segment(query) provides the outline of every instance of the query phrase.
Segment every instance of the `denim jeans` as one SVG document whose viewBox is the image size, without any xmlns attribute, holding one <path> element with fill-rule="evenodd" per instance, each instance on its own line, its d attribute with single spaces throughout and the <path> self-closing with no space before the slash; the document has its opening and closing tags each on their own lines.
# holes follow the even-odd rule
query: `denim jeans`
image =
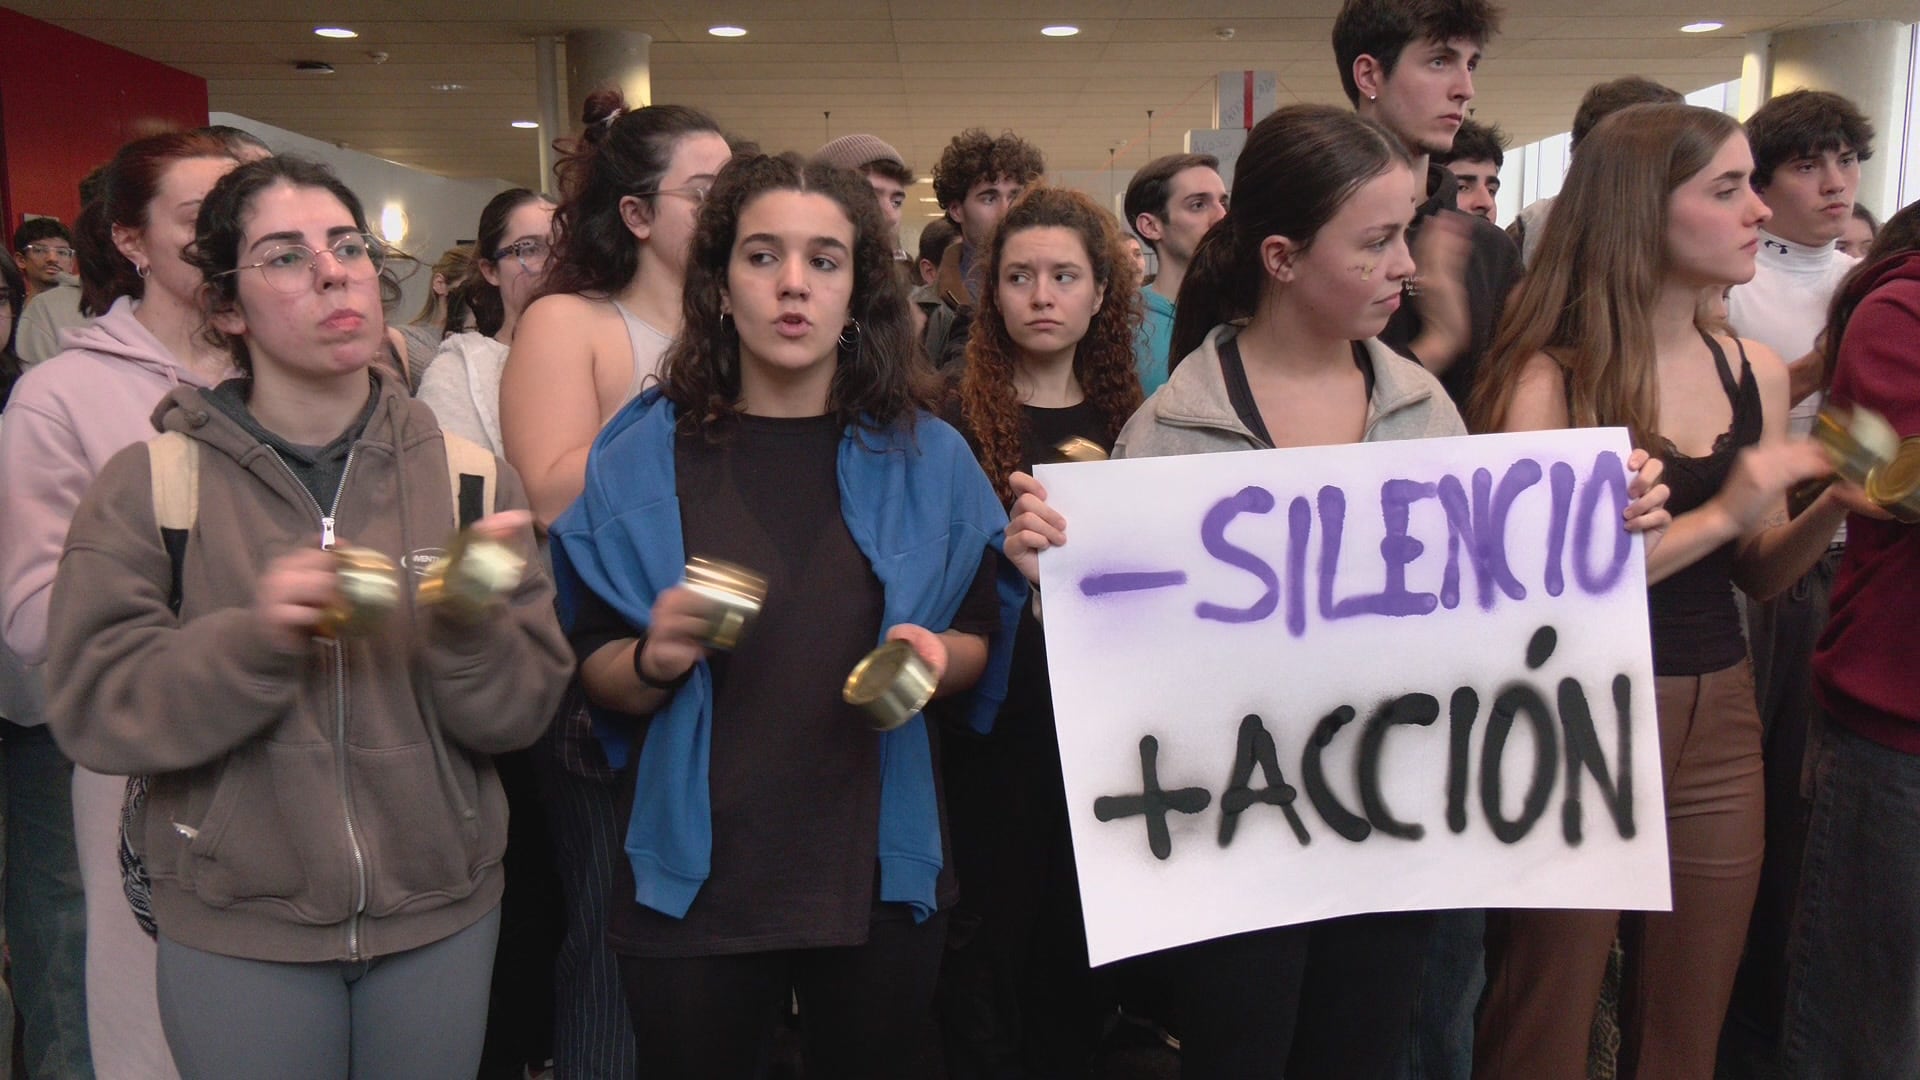
<svg viewBox="0 0 1920 1080">
<path fill-rule="evenodd" d="M 1920 1077 L 1920 757 L 1901 753 L 1827 722 L 1818 730 L 1813 769 L 1814 799 L 1790 948 L 1783 1050 L 1789 1075 L 1797 1078 Z"/>
<path fill-rule="evenodd" d="M 1482 908 L 1436 912 L 1421 981 L 1418 1005 L 1399 1075 L 1402 1080 L 1469 1080 L 1472 1070 L 1476 1011 L 1486 986 L 1485 951 L 1486 913 Z"/>
<path fill-rule="evenodd" d="M 85 948 L 85 909 L 75 844 L 71 797 L 72 764 L 61 753 L 46 728 L 0 721 L 0 757 L 4 757 L 6 847 L 5 858 L 4 921 L 12 965 L 12 986 L 23 1026 L 26 1077 L 88 1080 L 93 1074 L 89 1049 L 84 990 Z"/>
</svg>

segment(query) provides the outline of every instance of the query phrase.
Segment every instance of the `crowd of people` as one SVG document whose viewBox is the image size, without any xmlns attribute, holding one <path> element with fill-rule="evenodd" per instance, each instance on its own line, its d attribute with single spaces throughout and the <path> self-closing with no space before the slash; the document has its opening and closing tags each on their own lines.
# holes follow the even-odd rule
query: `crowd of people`
<svg viewBox="0 0 1920 1080">
<path fill-rule="evenodd" d="M 1776 96 L 1743 124 L 1639 77 L 1595 85 L 1572 119 L 1573 161 L 1559 195 L 1494 224 L 1505 135 L 1467 119 L 1481 57 L 1502 17 L 1486 0 L 1345 0 L 1331 42 L 1350 107 L 1288 104 L 1256 124 L 1226 179 L 1215 156 L 1171 154 L 1134 174 L 1120 215 L 1047 179 L 1043 151 L 1015 133 L 959 132 L 931 170 L 943 218 L 904 251 L 899 222 L 913 169 L 877 135 L 846 135 L 808 155 L 763 151 L 696 108 L 591 95 L 547 194 L 513 187 L 486 204 L 472 244 L 427 263 L 432 296 L 411 324 L 396 319 L 398 253 L 372 235 L 360 199 L 326 168 L 222 127 L 140 137 L 86 179 L 77 221 L 19 223 L 3 270 L 7 407 L 0 421 L 0 752 L 4 759 L 8 1022 L 30 1077 L 1068 1078 L 1118 1076 L 1116 1046 L 1145 1045 L 1187 1078 L 1894 1077 L 1920 1072 L 1920 668 L 1907 662 L 1920 595 L 1920 499 L 1844 479 L 1809 434 L 1824 403 L 1879 414 L 1906 442 L 1887 470 L 1920 475 L 1920 211 L 1878 222 L 1854 199 L 1876 132 L 1851 101 L 1815 90 Z M 1643 537 L 1673 900 L 1671 911 L 1394 911 L 1256 931 L 1090 968 L 1050 691 L 1038 563 L 1072 531 L 1033 472 L 1075 439 L 1121 459 L 1590 427 L 1625 427 L 1635 448 L 1621 523 Z M 924 669 L 930 702 L 882 732 L 841 694 L 847 671 L 890 642 Z M 760 579 L 748 634 L 722 634 L 691 560 L 749 567 Z M 484 547 L 527 563 L 461 603 L 449 577 Z"/>
</svg>

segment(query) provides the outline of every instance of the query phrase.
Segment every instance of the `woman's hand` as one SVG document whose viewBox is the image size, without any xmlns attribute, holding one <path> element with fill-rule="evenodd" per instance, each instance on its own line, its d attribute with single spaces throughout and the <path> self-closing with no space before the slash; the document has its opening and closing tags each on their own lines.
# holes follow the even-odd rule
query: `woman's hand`
<svg viewBox="0 0 1920 1080">
<path fill-rule="evenodd" d="M 712 602 L 683 585 L 675 585 L 658 594 L 651 610 L 649 626 L 636 667 L 645 679 L 658 684 L 670 684 L 688 671 L 709 653 L 702 640 L 710 624 L 707 614 Z"/>
<path fill-rule="evenodd" d="M 942 636 L 918 625 L 902 623 L 892 627 L 884 634 L 887 641 L 900 640 L 908 643 L 920 659 L 928 665 L 937 684 L 944 678 L 949 664 L 949 651 L 947 643 Z"/>
<path fill-rule="evenodd" d="M 1065 544 L 1065 519 L 1046 502 L 1046 491 L 1035 478 L 1017 470 L 1009 478 L 1009 484 L 1016 496 L 1005 532 L 1004 553 L 1031 583 L 1039 584 L 1038 556 L 1041 551 Z"/>
<path fill-rule="evenodd" d="M 1645 552 L 1650 553 L 1658 545 L 1672 521 L 1672 514 L 1664 507 L 1671 493 L 1669 486 L 1660 481 L 1664 471 L 1664 463 L 1644 450 L 1636 449 L 1627 460 L 1627 468 L 1634 473 L 1628 484 L 1629 505 L 1623 511 L 1624 526 L 1629 531 L 1646 535 Z"/>
<path fill-rule="evenodd" d="M 1833 467 L 1825 452 L 1811 440 L 1796 439 L 1749 447 L 1739 453 L 1725 483 L 1712 500 L 1735 526 L 1736 535 L 1744 536 L 1754 533 L 1783 505 L 1787 491 L 1800 482 L 1830 475 Z"/>
<path fill-rule="evenodd" d="M 254 609 L 267 639 L 281 652 L 296 652 L 301 650 L 337 597 L 338 590 L 336 557 L 328 551 L 313 547 L 295 550 L 278 556 L 268 564 L 257 585 Z"/>
</svg>

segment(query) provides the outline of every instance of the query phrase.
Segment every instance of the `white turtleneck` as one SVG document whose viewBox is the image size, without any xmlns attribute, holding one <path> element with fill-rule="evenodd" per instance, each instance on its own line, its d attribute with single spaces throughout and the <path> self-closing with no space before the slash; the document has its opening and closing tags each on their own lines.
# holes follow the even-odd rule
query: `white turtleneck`
<svg viewBox="0 0 1920 1080">
<path fill-rule="evenodd" d="M 1733 288 L 1729 298 L 1729 321 L 1738 335 L 1767 345 L 1789 362 L 1808 353 L 1826 324 L 1829 303 L 1838 285 L 1857 260 L 1838 251 L 1833 242 L 1815 248 L 1799 245 L 1762 230 L 1753 281 Z M 1790 411 L 1789 430 L 1801 437 L 1809 433 L 1824 396 L 1816 392 Z"/>
</svg>

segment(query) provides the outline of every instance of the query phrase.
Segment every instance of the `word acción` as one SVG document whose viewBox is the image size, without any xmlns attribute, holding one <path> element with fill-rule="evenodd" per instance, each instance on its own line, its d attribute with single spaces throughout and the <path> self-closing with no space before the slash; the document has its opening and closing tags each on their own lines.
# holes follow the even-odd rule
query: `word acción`
<svg viewBox="0 0 1920 1080">
<path fill-rule="evenodd" d="M 1225 623 L 1259 623 L 1282 612 L 1287 630 L 1297 638 L 1306 632 L 1310 582 L 1323 622 L 1371 615 L 1406 618 L 1460 606 L 1464 564 L 1472 569 L 1478 607 L 1491 611 L 1501 594 L 1517 602 L 1529 596 L 1510 564 L 1508 520 L 1516 500 L 1545 479 L 1549 504 L 1540 587 L 1550 596 L 1560 596 L 1571 582 L 1586 595 L 1606 595 L 1622 581 L 1634 546 L 1619 517 L 1627 503 L 1628 479 L 1618 453 L 1600 452 L 1584 483 L 1578 483 L 1573 465 L 1558 460 L 1544 467 L 1532 457 L 1515 460 L 1496 481 L 1492 470 L 1479 468 L 1465 481 L 1451 473 L 1431 482 L 1397 478 L 1381 484 L 1378 507 L 1386 534 L 1379 545 L 1385 585 L 1377 592 L 1337 597 L 1348 508 L 1347 494 L 1340 486 L 1321 486 L 1312 502 L 1302 494 L 1286 505 L 1285 577 L 1267 557 L 1227 538 L 1228 529 L 1241 517 L 1268 515 L 1280 507 L 1268 488 L 1250 485 L 1211 504 L 1199 523 L 1200 542 L 1211 559 L 1249 575 L 1261 590 L 1251 602 L 1236 606 L 1203 599 L 1193 609 L 1198 618 Z M 1413 506 L 1427 499 L 1437 500 L 1446 521 L 1446 559 L 1439 593 L 1410 590 L 1406 571 L 1427 550 L 1427 543 L 1409 533 Z M 1184 585 L 1189 575 L 1175 570 L 1095 573 L 1084 576 L 1078 584 L 1083 595 L 1097 597 Z M 1321 532 L 1316 567 L 1308 573 L 1309 550 L 1316 518 Z M 1612 548 L 1597 561 L 1592 547 L 1610 537 Z"/>
<path fill-rule="evenodd" d="M 1515 845 L 1529 835 L 1546 812 L 1562 772 L 1565 778 L 1560 818 L 1563 839 L 1570 848 L 1582 844 L 1585 831 L 1584 777 L 1590 776 L 1616 832 L 1624 840 L 1635 836 L 1631 727 L 1632 682 L 1624 673 L 1611 680 L 1617 745 L 1611 764 L 1603 752 L 1585 689 L 1573 677 L 1560 680 L 1552 705 L 1539 687 L 1517 679 L 1506 684 L 1493 697 L 1481 745 L 1477 773 L 1480 811 L 1498 841 Z M 1355 765 L 1358 811 L 1335 794 L 1324 763 L 1325 752 L 1359 716 L 1354 707 L 1343 705 L 1322 716 L 1302 749 L 1298 774 L 1314 816 L 1338 837 L 1357 844 L 1377 835 L 1417 842 L 1427 834 L 1425 824 L 1400 820 L 1388 803 L 1382 767 L 1387 740 L 1396 727 L 1434 725 L 1441 713 L 1437 697 L 1410 692 L 1382 703 L 1359 728 Z M 1219 801 L 1218 844 L 1229 848 L 1242 815 L 1260 805 L 1280 810 L 1301 847 L 1314 839 L 1297 805 L 1301 793 L 1285 779 L 1274 740 L 1260 715 L 1247 715 L 1240 725 L 1234 762 Z M 1141 791 L 1095 798 L 1094 818 L 1103 823 L 1143 817 L 1150 853 L 1160 861 L 1172 857 L 1169 814 L 1198 815 L 1212 805 L 1212 793 L 1201 787 L 1164 788 L 1158 776 L 1159 739 L 1149 734 L 1140 739 Z M 1472 785 L 1471 737 L 1481 713 L 1479 692 L 1463 685 L 1452 692 L 1447 711 L 1446 827 L 1456 835 L 1467 831 Z M 1531 730 L 1535 752 L 1528 784 L 1516 815 L 1507 815 L 1503 776 L 1509 740 L 1522 722 Z M 1551 657 L 1558 641 L 1555 629 L 1544 626 L 1534 633 L 1526 653 L 1527 670 L 1536 671 Z M 1405 792 L 1409 783 L 1402 775 L 1392 785 Z M 1257 771 L 1262 786 L 1252 786 Z"/>
</svg>

